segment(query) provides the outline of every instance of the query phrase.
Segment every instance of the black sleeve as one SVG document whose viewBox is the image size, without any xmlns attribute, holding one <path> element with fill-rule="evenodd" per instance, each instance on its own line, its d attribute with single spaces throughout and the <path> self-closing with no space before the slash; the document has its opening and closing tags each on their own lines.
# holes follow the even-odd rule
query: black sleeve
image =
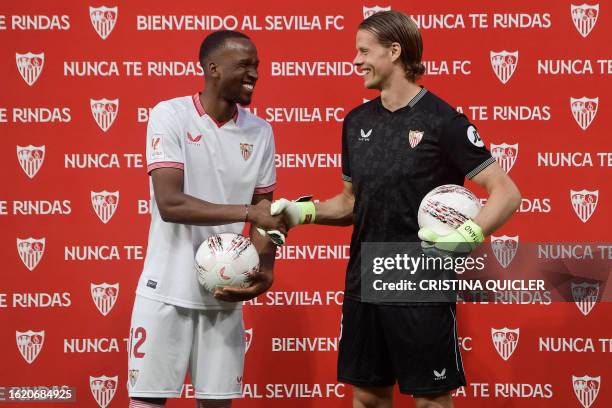
<svg viewBox="0 0 612 408">
<path fill-rule="evenodd" d="M 349 151 L 348 146 L 347 129 L 348 127 L 347 123 L 348 119 L 348 114 L 343 123 L 342 134 L 342 180 L 350 182 L 352 181 L 350 166 Z"/>
<path fill-rule="evenodd" d="M 485 146 L 474 125 L 470 123 L 466 116 L 459 113 L 457 113 L 445 121 L 440 140 L 441 149 L 455 166 L 461 171 L 466 178 L 471 179 L 495 161 Z"/>
</svg>

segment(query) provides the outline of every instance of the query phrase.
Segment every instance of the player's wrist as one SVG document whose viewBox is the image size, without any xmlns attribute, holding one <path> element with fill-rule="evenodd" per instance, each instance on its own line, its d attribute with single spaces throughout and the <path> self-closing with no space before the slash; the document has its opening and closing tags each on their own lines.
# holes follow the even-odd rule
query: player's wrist
<svg viewBox="0 0 612 408">
<path fill-rule="evenodd" d="M 484 236 L 481 227 L 472 220 L 468 219 L 467 221 L 462 224 L 458 229 L 457 227 L 457 232 L 470 244 L 475 247 L 484 241 Z"/>
<path fill-rule="evenodd" d="M 294 203 L 300 208 L 299 224 L 311 224 L 315 222 L 316 214 L 315 204 L 311 201 L 307 201 L 305 202 L 298 202 Z"/>
</svg>

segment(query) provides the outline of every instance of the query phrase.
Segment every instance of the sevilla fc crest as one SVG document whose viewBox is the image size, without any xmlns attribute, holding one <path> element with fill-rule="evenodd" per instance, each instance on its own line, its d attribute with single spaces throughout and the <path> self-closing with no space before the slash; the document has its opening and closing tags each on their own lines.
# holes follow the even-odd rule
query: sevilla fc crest
<svg viewBox="0 0 612 408">
<path fill-rule="evenodd" d="M 242 156 L 245 161 L 249 159 L 251 156 L 253 151 L 254 145 L 252 144 L 240 143 L 240 149 Z"/>
<path fill-rule="evenodd" d="M 412 148 L 415 148 L 419 143 L 422 140 L 424 133 L 423 131 L 418 131 L 410 130 L 408 135 L 409 143 Z"/>
<path fill-rule="evenodd" d="M 117 116 L 118 110 L 119 99 L 110 100 L 104 98 L 99 100 L 90 99 L 90 105 L 93 117 L 100 128 L 105 132 L 111 127 Z"/>
<path fill-rule="evenodd" d="M 110 377 L 105 376 L 95 377 L 90 376 L 90 388 L 93 396 L 96 401 L 101 408 L 106 408 L 113 398 L 115 394 L 118 380 L 118 376 Z"/>
<path fill-rule="evenodd" d="M 600 387 L 601 381 L 601 376 L 595 377 L 585 376 L 582 377 L 572 376 L 572 383 L 575 394 L 577 398 L 580 402 L 584 408 L 589 408 L 595 401 L 597 397 Z"/>
<path fill-rule="evenodd" d="M 103 7 L 89 7 L 90 19 L 94 29 L 103 40 L 107 38 L 114 28 L 116 23 L 118 12 L 118 8 L 116 7 L 110 8 L 102 6 Z"/>
<path fill-rule="evenodd" d="M 597 112 L 598 106 L 598 98 L 590 98 L 584 97 L 582 98 L 570 98 L 570 102 L 572 114 L 574 118 L 580 127 L 585 130 L 589 127 L 594 119 Z"/>
<path fill-rule="evenodd" d="M 43 163 L 45 154 L 45 146 L 34 146 L 30 145 L 26 147 L 17 146 L 17 157 L 20 165 L 23 170 L 28 177 L 32 178 L 36 175 Z"/>
<path fill-rule="evenodd" d="M 35 239 L 31 237 L 27 239 L 21 239 L 17 238 L 17 249 L 20 257 L 25 266 L 31 271 L 38 265 L 44 253 L 45 247 L 45 238 Z"/>
<path fill-rule="evenodd" d="M 113 216 L 118 206 L 119 200 L 119 191 L 111 192 L 106 191 L 98 192 L 91 191 L 91 199 L 92 205 L 97 215 L 103 223 L 107 223 Z"/>
<path fill-rule="evenodd" d="M 106 316 L 114 306 L 118 297 L 119 289 L 119 283 L 111 285 L 106 283 L 99 284 L 95 284 L 91 283 L 90 290 L 91 288 L 91 295 L 94 303 L 103 316 Z"/>
<path fill-rule="evenodd" d="M 597 206 L 599 190 L 589 191 L 585 189 L 584 190 L 578 191 L 570 190 L 570 194 L 572 206 L 575 212 L 582 222 L 586 223 L 593 214 Z"/>
<path fill-rule="evenodd" d="M 16 331 L 16 340 L 17 346 L 21 354 L 27 363 L 30 364 L 36 359 L 40 352 L 42 348 L 44 341 L 45 331 L 35 332 L 30 330 L 26 332 L 22 332 Z"/>
<path fill-rule="evenodd" d="M 571 281 L 571 290 L 573 299 L 581 313 L 586 316 L 592 311 L 598 300 L 599 288 L 599 283 L 594 283 L 584 282 L 579 284 Z"/>
<path fill-rule="evenodd" d="M 44 53 L 36 54 L 31 53 L 33 52 L 29 52 L 25 54 L 16 53 L 16 64 L 21 76 L 28 85 L 31 86 L 36 82 L 42 71 L 44 64 Z"/>
<path fill-rule="evenodd" d="M 382 7 L 380 6 L 369 7 L 363 6 L 363 18 L 366 19 L 371 16 L 379 12 L 385 11 L 389 11 L 391 10 L 391 6 Z"/>
<path fill-rule="evenodd" d="M 139 370 L 135 369 L 129 369 L 128 372 L 128 382 L 129 386 L 133 388 L 134 387 L 136 383 L 138 378 Z"/>
<path fill-rule="evenodd" d="M 492 67 L 496 75 L 500 81 L 504 84 L 506 84 L 515 72 L 518 62 L 518 51 L 510 52 L 506 51 L 496 52 L 490 51 L 490 59 Z"/>
<path fill-rule="evenodd" d="M 501 144 L 491 144 L 490 146 L 492 155 L 496 160 L 502 169 L 507 173 L 511 170 L 515 163 L 518 155 L 518 143 L 516 144 L 510 145 L 506 143 Z"/>
<path fill-rule="evenodd" d="M 573 22 L 577 30 L 582 36 L 586 38 L 590 33 L 596 24 L 599 12 L 599 4 L 591 5 L 584 4 L 579 6 L 571 5 L 571 14 Z"/>
<path fill-rule="evenodd" d="M 491 247 L 496 258 L 502 267 L 505 268 L 511 263 L 515 256 L 518 249 L 519 240 L 519 236 L 510 237 L 505 235 L 498 237 L 491 235 Z"/>
<path fill-rule="evenodd" d="M 249 349 L 252 341 L 253 334 L 253 330 L 251 327 L 250 329 L 246 329 L 244 330 L 245 346 L 245 353 L 248 352 Z"/>
<path fill-rule="evenodd" d="M 500 355 L 506 362 L 514 352 L 517 346 L 519 338 L 519 328 L 515 329 L 510 329 L 506 328 L 500 329 L 493 329 L 492 327 L 491 332 L 493 344 L 499 355 Z"/>
</svg>

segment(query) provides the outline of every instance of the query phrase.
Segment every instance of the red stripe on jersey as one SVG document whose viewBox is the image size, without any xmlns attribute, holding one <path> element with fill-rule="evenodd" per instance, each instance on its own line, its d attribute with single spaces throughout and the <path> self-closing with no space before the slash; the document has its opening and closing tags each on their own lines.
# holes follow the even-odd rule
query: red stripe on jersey
<svg viewBox="0 0 612 408">
<path fill-rule="evenodd" d="M 183 170 L 185 168 L 184 167 L 183 163 L 177 162 L 157 162 L 151 164 L 147 166 L 147 173 L 149 173 L 153 170 L 160 168 L 175 168 Z"/>
</svg>

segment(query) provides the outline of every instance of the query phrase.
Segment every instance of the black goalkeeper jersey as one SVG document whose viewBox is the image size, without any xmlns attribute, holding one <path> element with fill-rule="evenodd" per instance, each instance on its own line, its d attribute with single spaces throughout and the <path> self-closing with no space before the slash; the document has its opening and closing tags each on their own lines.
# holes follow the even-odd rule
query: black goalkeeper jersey
<svg viewBox="0 0 612 408">
<path fill-rule="evenodd" d="M 419 242 L 417 214 L 419 205 L 424 196 L 435 187 L 446 184 L 463 185 L 465 177 L 472 178 L 495 161 L 479 136 L 475 128 L 464 115 L 430 92 L 423 87 L 407 106 L 392 112 L 383 107 L 380 97 L 355 108 L 344 119 L 342 139 L 342 167 L 343 179 L 352 183 L 355 200 L 353 215 L 354 229 L 351 240 L 350 255 L 346 278 L 346 297 L 360 300 L 361 270 L 361 242 Z"/>
</svg>

